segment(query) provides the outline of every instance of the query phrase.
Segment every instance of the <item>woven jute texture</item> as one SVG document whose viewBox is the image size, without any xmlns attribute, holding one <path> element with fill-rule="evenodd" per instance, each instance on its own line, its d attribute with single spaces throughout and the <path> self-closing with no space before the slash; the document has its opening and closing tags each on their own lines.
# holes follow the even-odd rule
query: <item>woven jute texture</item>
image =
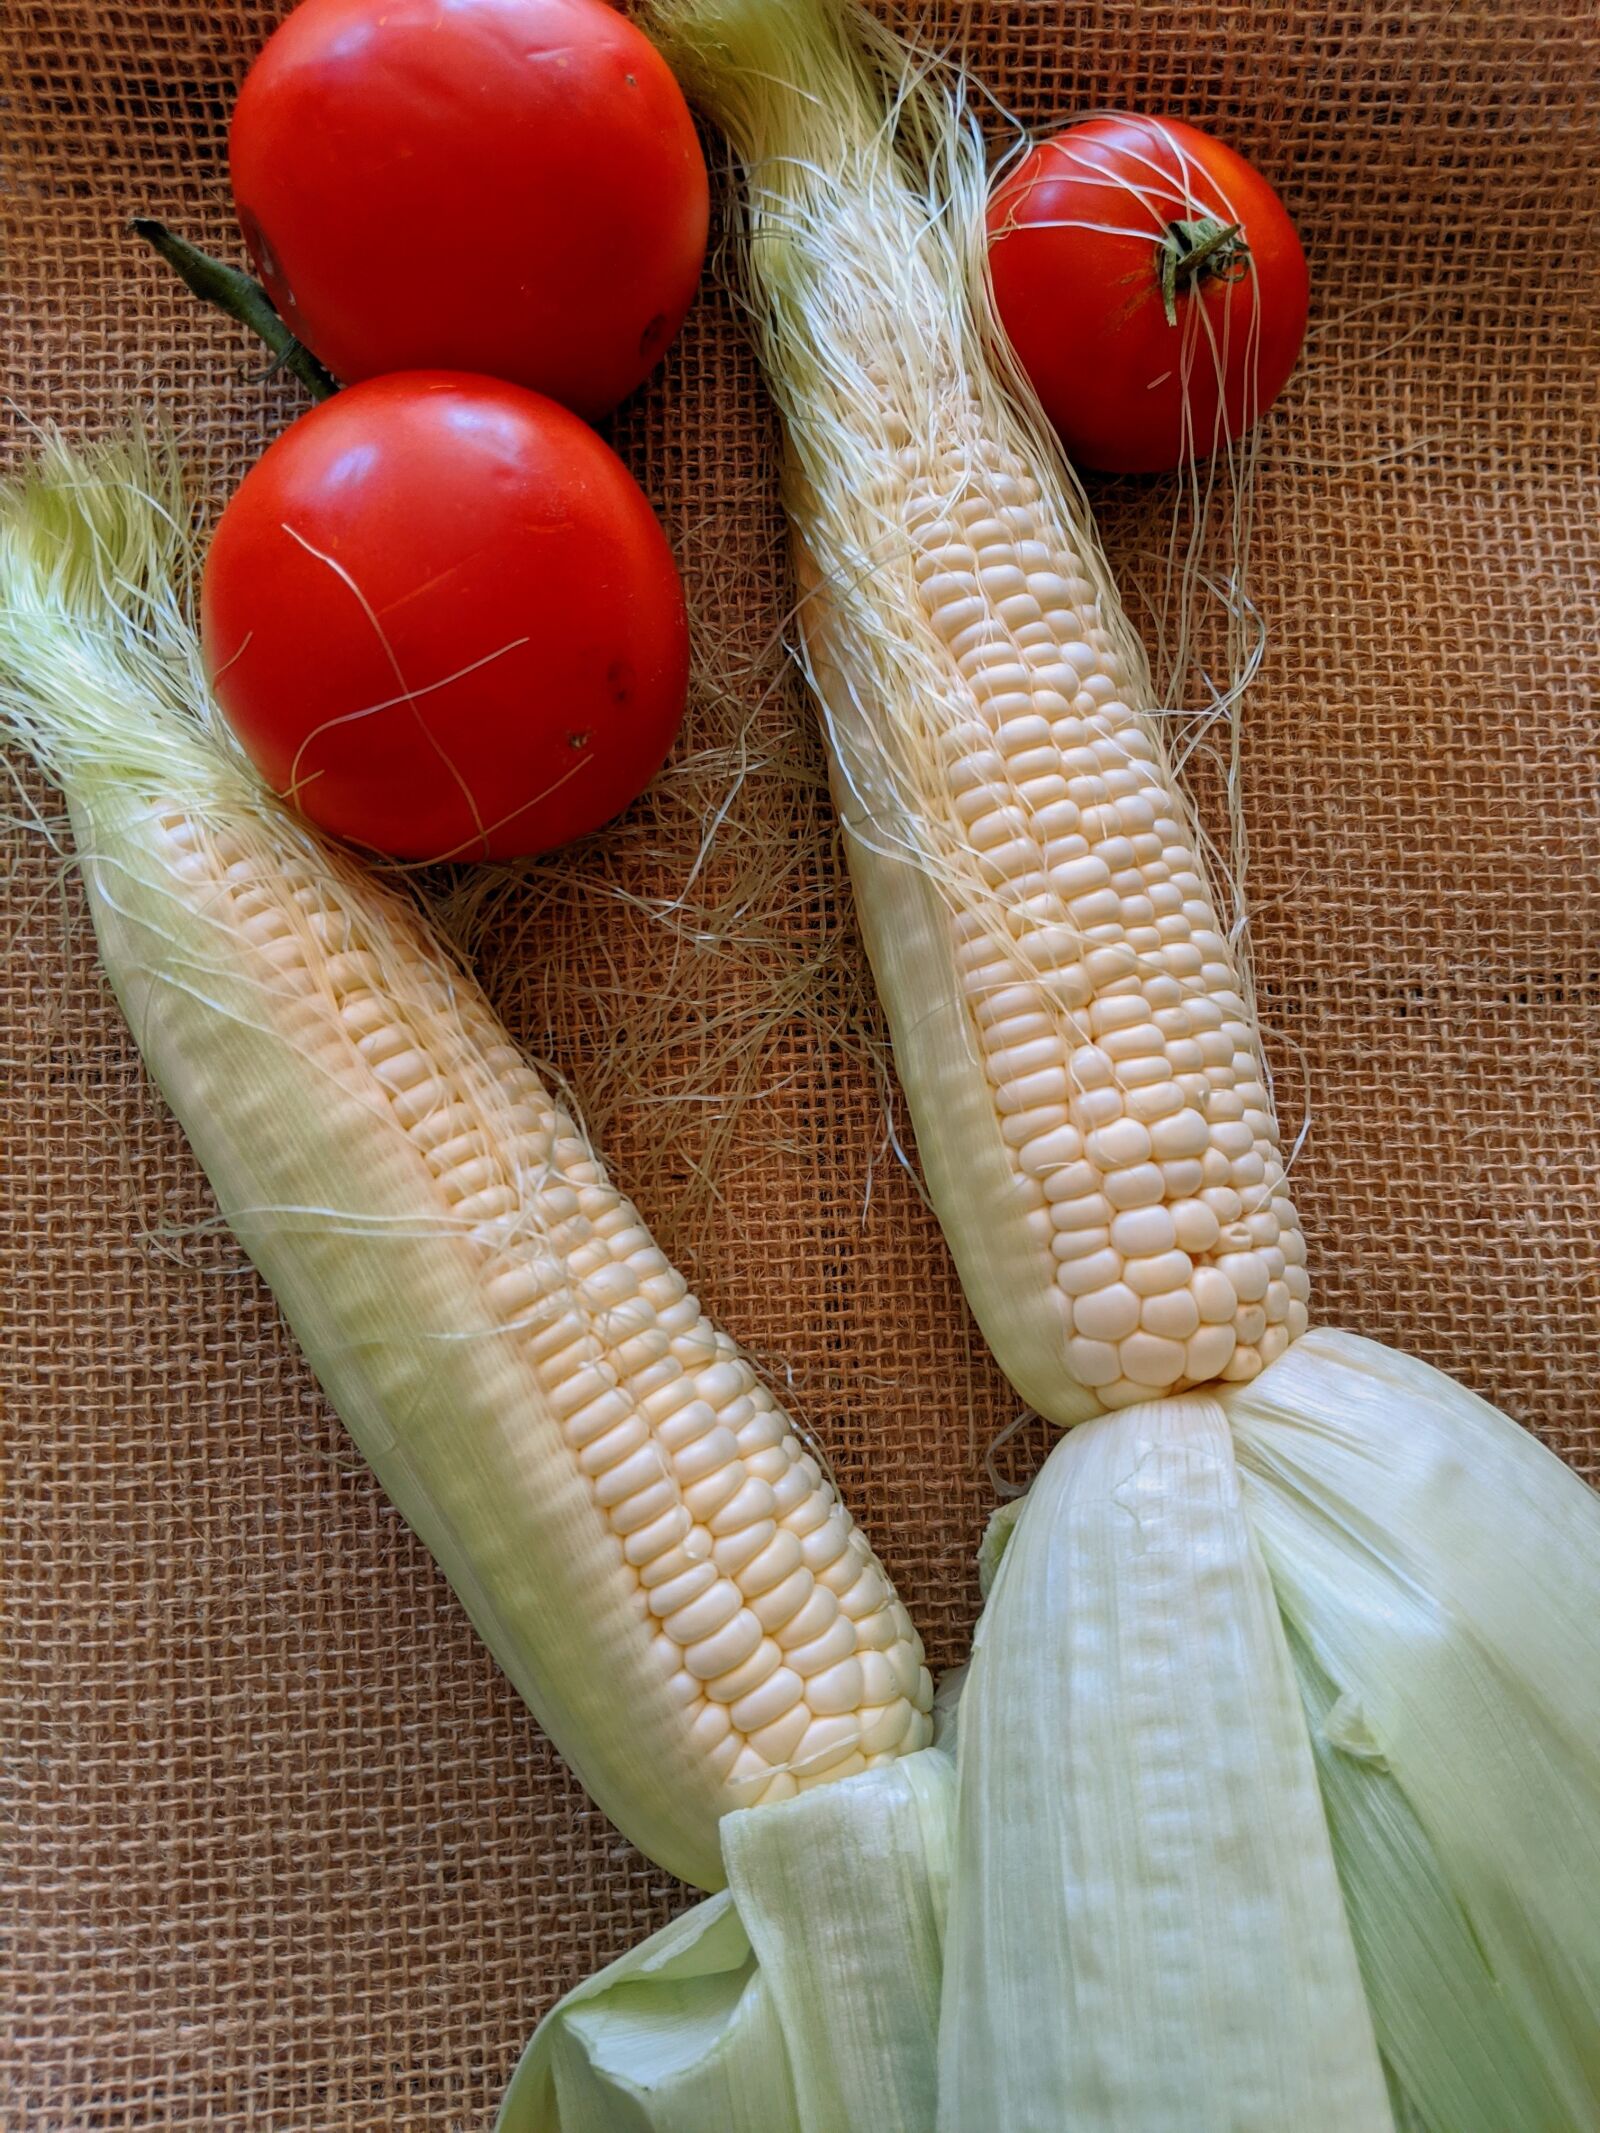
<svg viewBox="0 0 1600 2133">
<path fill-rule="evenodd" d="M 1289 1116 L 1312 1121 L 1298 1171 L 1322 1316 L 1410 1349 L 1490 1394 L 1591 1476 L 1600 1466 L 1593 1384 L 1600 1361 L 1600 828 L 1592 699 L 1600 560 L 1595 219 L 1600 193 L 1600 21 L 1582 0 L 1327 0 L 1295 6 L 1023 3 L 938 13 L 1004 102 L 1033 122 L 1108 104 L 1182 113 L 1225 134 L 1278 182 L 1305 237 L 1316 283 L 1312 341 L 1261 463 L 1252 582 L 1273 637 L 1248 713 L 1245 776 L 1260 994 Z M 442 1581 L 358 1463 L 255 1278 L 215 1227 L 195 1164 L 150 1088 L 97 970 L 77 887 L 39 837 L 16 836 L 4 977 L 6 1429 L 1 2125 L 25 2133 L 145 2128 L 483 2129 L 521 2041 L 550 2000 L 686 1900 L 598 1819 L 487 1660 Z M 864 994 L 805 709 L 774 677 L 787 593 L 769 413 L 727 302 L 709 286 L 670 362 L 614 429 L 678 546 L 704 635 L 745 691 L 749 759 L 784 764 L 763 925 L 830 995 L 830 1012 L 752 1010 L 749 960 L 689 943 L 624 899 L 532 886 L 500 908 L 485 966 L 531 1045 L 587 1085 L 629 1029 L 629 998 L 682 998 L 683 1047 L 663 1068 L 713 1098 L 692 1115 L 634 1099 L 605 1110 L 605 1151 L 622 1181 L 645 1174 L 662 1220 L 721 1119 L 720 1193 L 672 1231 L 702 1293 L 817 1431 L 942 1664 L 961 1655 L 977 1598 L 969 1560 L 992 1493 L 983 1453 L 1016 1406 L 976 1344 L 936 1229 L 886 1143 L 883 1100 L 851 1018 Z M 298 404 L 237 333 L 198 311 L 122 234 L 130 212 L 152 211 L 214 247 L 232 246 L 222 152 L 229 99 L 280 0 L 6 0 L 0 12 L 8 450 L 26 452 L 25 417 L 86 436 L 154 403 L 170 418 L 204 493 L 218 496 Z M 593 933 L 592 987 L 540 982 L 543 946 L 579 918 Z M 1150 494 L 1128 484 L 1103 499 L 1112 557 L 1128 562 L 1151 527 Z M 763 1095 L 723 1118 L 719 1062 L 735 1055 Z M 644 837 L 635 888 L 672 894 L 661 838 Z M 627 831 L 592 878 L 630 885 Z M 699 709 L 689 746 L 715 739 L 726 705 Z"/>
</svg>

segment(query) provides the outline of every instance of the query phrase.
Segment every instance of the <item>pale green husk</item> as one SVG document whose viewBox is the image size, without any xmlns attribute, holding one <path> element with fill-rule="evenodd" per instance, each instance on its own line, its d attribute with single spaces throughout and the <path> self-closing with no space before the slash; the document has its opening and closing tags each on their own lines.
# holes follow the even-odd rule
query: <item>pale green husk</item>
<svg viewBox="0 0 1600 2133">
<path fill-rule="evenodd" d="M 728 1886 L 570 1993 L 536 2030 L 502 2106 L 497 2133 L 850 2133 L 934 2133 L 935 2061 L 954 1775 L 948 1753 L 932 1748 L 790 1801 L 734 1813 L 721 1823 Z"/>
<path fill-rule="evenodd" d="M 1225 1393 L 1250 1523 L 1273 1580 L 1309 1718 L 1337 1864 L 1380 2043 L 1421 2124 L 1432 2133 L 1592 2133 L 1600 2123 L 1600 1498 L 1524 1431 L 1443 1374 L 1360 1338 L 1316 1329 L 1252 1384 Z"/>
<path fill-rule="evenodd" d="M 1193 1394 L 1082 1424 L 1053 1450 L 1000 1557 L 961 1700 L 956 1851 L 941 2036 L 941 2126 L 949 2133 L 990 2126 L 1014 2133 L 1287 2133 L 1378 2133 L 1392 2121 L 1333 1862 L 1306 1727 L 1270 1584 L 1246 1519 L 1226 1423 L 1216 1402 Z"/>
</svg>

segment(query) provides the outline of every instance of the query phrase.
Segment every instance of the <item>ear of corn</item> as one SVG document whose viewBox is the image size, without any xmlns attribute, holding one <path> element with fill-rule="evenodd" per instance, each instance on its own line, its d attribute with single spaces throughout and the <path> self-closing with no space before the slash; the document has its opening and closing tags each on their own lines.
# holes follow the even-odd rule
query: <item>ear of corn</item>
<svg viewBox="0 0 1600 2133">
<path fill-rule="evenodd" d="M 952 2133 L 987 2125 L 1025 2133 L 1083 2124 L 1101 2133 L 1281 2133 L 1288 2127 L 1367 2133 L 1389 2126 L 1385 2088 L 1334 1866 L 1303 1715 L 1270 1584 L 1245 1517 L 1226 1419 L 1216 1402 L 1197 1395 L 1091 1421 L 1061 1441 L 1032 1488 L 1002 1558 L 976 1638 L 958 1719 L 959 1802 L 940 2077 L 941 2124 Z"/>
<path fill-rule="evenodd" d="M 766 0 L 654 0 L 647 17 L 732 139 L 746 169 L 750 306 L 792 455 L 788 497 L 811 588 L 803 609 L 858 902 L 932 1196 L 978 1321 L 1001 1365 L 1030 1404 L 1058 1423 L 1198 1383 L 1245 1380 L 1281 1353 L 1307 1320 L 1305 1261 L 1241 962 L 1219 919 L 1199 833 L 1172 776 L 1144 662 L 1117 604 L 1084 504 L 1038 423 L 1012 405 L 988 366 L 995 351 L 968 302 L 973 232 L 981 232 L 986 161 L 976 128 L 906 79 L 904 55 L 837 3 L 778 8 Z"/>
<path fill-rule="evenodd" d="M 1039 1498 L 986 1551 L 1000 1567 L 959 1719 L 958 1838 L 941 2052 L 948 2126 L 1057 2126 L 1069 2095 L 1097 2125 L 1388 2125 L 1437 2133 L 1575 2133 L 1600 2121 L 1600 1864 L 1593 1835 L 1600 1812 L 1600 1511 L 1577 1480 L 1464 1394 L 1396 1356 L 1305 1331 L 1307 1283 L 1243 967 L 1225 931 L 1134 647 L 1074 486 L 992 328 L 981 262 L 984 155 L 968 111 L 849 0 L 648 0 L 647 16 L 744 165 L 746 298 L 787 435 L 806 637 L 861 909 L 931 1190 L 977 1318 L 1019 1391 L 1058 1423 L 1207 1382 L 1216 1395 L 1156 1402 L 1130 1419 L 1168 1452 L 1131 1464 L 1059 1447 Z M 1045 1507 L 1071 1503 L 1077 1554 L 1048 1552 Z M 1230 1467 L 1218 1407 L 1238 1439 L 1243 1507 L 1217 1480 Z M 1352 1942 L 1373 2015 L 1365 2029 L 1350 2004 Z M 1288 1652 L 1263 1603 L 1263 1561 L 1286 1624 Z M 1143 1561 L 1131 1538 L 1141 1524 L 1173 1541 Z M 1237 1797 L 1255 1797 L 1262 1825 L 1233 1829 Z M 1209 1967 L 1212 1944 L 1237 1952 L 1237 1976 Z M 1330 1841 L 1346 1910 L 1330 1906 Z M 1103 1448 L 1122 1423 L 1084 1425 Z"/>
<path fill-rule="evenodd" d="M 932 1692 L 916 1636 L 862 1534 L 746 1359 L 712 1326 L 584 1140 L 406 899 L 384 890 L 282 810 L 209 721 L 197 644 L 170 579 L 182 562 L 176 503 L 135 455 L 84 464 L 58 454 L 44 475 L 0 506 L 0 659 L 8 723 L 64 787 L 104 962 L 150 1070 L 191 1138 L 225 1215 L 276 1293 L 323 1386 L 397 1505 L 440 1562 L 490 1647 L 600 1805 L 654 1860 L 709 1887 L 722 1879 L 716 1824 L 729 1808 L 778 1799 L 924 1745 Z"/>
<path fill-rule="evenodd" d="M 936 1747 L 776 1807 L 728 1815 L 721 1828 L 730 1886 L 570 1993 L 536 2031 L 505 2099 L 497 2133 L 837 2133 L 868 2124 L 878 2133 L 935 2133 L 936 2044 L 954 1780 L 949 1754 Z"/>
<path fill-rule="evenodd" d="M 1227 1394 L 1246 1508 L 1277 1592 L 1313 1734 L 1333 1842 L 1381 2046 L 1428 2133 L 1583 2133 L 1600 2124 L 1600 1499 L 1524 1431 L 1441 1373 L 1368 1342 L 1319 1328 L 1254 1385 Z"/>
</svg>

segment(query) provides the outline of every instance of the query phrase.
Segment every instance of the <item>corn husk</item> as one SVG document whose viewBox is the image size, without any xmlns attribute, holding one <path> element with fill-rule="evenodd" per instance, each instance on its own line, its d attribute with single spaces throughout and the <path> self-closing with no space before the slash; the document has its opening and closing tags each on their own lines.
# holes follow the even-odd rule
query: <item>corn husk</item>
<svg viewBox="0 0 1600 2133">
<path fill-rule="evenodd" d="M 728 1886 L 569 1994 L 536 2030 L 502 2106 L 497 2133 L 850 2133 L 934 2133 L 938 2017 L 954 1776 L 950 1755 L 937 1746 L 787 1802 L 733 1813 L 721 1824 Z"/>
<path fill-rule="evenodd" d="M 1379 2041 L 1420 2124 L 1435 2133 L 1586 2133 L 1600 2125 L 1600 1499 L 1523 1430 L 1440 1372 L 1357 1337 L 1316 1329 L 1254 1382 L 1225 1394 L 1249 1519 L 1277 1594 L 1312 1734 L 1329 1827 Z"/>
<path fill-rule="evenodd" d="M 706 2127 L 772 2127 L 772 2133 L 799 2133 L 794 2088 L 772 1991 L 726 1888 L 694 1907 L 567 1994 L 536 2031 L 506 2093 L 496 2124 L 497 2133 L 702 2133 Z"/>
<path fill-rule="evenodd" d="M 1247 1522 L 1226 1421 L 1215 1400 L 1189 1395 L 1084 1424 L 1058 1444 L 1009 1533 L 975 1642 L 959 1715 L 957 1831 L 941 2044 L 941 2125 L 950 2133 L 991 2125 L 1015 2133 L 1282 2133 L 1291 2126 L 1354 2133 L 1390 2126 L 1385 2088 L 1334 1866 L 1304 1717 L 1269 1580 Z"/>
</svg>

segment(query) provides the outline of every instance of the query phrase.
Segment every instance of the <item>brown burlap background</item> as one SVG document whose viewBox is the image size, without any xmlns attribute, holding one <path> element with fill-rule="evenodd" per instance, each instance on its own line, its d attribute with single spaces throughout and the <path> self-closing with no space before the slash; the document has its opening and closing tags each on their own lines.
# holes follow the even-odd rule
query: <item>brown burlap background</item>
<svg viewBox="0 0 1600 2133">
<path fill-rule="evenodd" d="M 1600 854 L 1591 696 L 1600 554 L 1595 380 L 1600 26 L 1583 0 L 1316 0 L 1290 5 L 1020 4 L 945 8 L 997 92 L 1029 119 L 1127 103 L 1211 122 L 1277 179 L 1306 238 L 1316 284 L 1309 357 L 1261 466 L 1254 587 L 1274 634 L 1249 716 L 1247 793 L 1261 997 L 1293 1114 L 1304 1098 L 1314 1122 L 1299 1172 L 1323 1314 L 1456 1370 L 1593 1475 L 1600 1445 L 1591 1388 L 1600 1358 Z M 17 836 L 3 979 L 7 1369 L 4 1958 L 0 2125 L 32 2133 L 163 2127 L 484 2129 L 515 2051 L 549 2000 L 685 1900 L 595 1816 L 485 1658 L 439 1578 L 354 1458 L 253 1276 L 202 1220 L 206 1193 L 99 980 L 77 893 L 36 838 Z M 935 1227 L 883 1147 L 883 1113 L 862 1050 L 798 1011 L 760 1024 L 763 1100 L 733 1117 L 719 1196 L 675 1237 L 720 1318 L 788 1379 L 943 1663 L 961 1653 L 976 1597 L 968 1561 L 990 1495 L 982 1450 L 1014 1405 L 974 1342 Z M 198 312 L 121 234 L 143 208 L 218 246 L 231 242 L 221 151 L 230 96 L 280 0 L 3 0 L 5 344 L 19 455 L 26 416 L 84 433 L 158 400 L 214 495 L 297 404 L 234 332 Z M 615 429 L 680 548 L 706 633 L 756 686 L 782 616 L 784 577 L 768 415 L 725 302 L 708 291 L 665 371 Z M 750 1058 L 749 965 L 733 953 L 697 955 L 614 902 L 592 906 L 594 991 L 524 983 L 568 898 L 504 909 L 487 967 L 523 1012 L 523 1035 L 586 1083 L 636 995 L 678 988 L 687 1032 L 679 1080 L 711 1072 L 721 1035 Z M 802 710 L 779 690 L 756 718 L 756 748 L 798 760 L 764 921 L 848 1013 L 858 970 Z M 664 1135 L 658 1106 L 610 1107 L 606 1150 L 623 1180 L 648 1168 L 654 1216 L 715 1125 L 714 1105 Z M 1112 552 L 1138 543 L 1149 500 L 1107 497 Z"/>
</svg>

